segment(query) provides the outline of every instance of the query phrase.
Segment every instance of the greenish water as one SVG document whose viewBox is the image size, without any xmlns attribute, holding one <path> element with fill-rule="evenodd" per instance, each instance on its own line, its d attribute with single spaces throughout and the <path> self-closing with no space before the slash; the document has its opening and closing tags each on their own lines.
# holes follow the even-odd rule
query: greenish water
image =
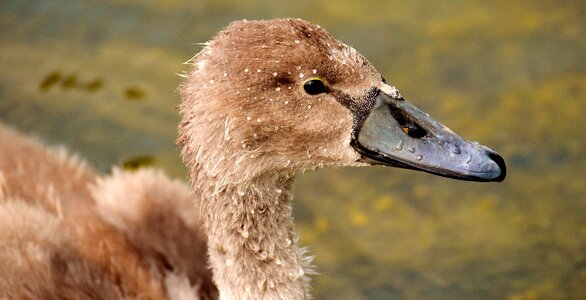
<svg viewBox="0 0 586 300">
<path fill-rule="evenodd" d="M 204 42 L 232 20 L 297 16 L 319 24 L 363 53 L 411 101 L 468 139 L 477 140 L 500 152 L 508 163 L 509 175 L 505 183 L 485 184 L 454 181 L 421 173 L 385 168 L 324 170 L 299 177 L 296 188 L 296 217 L 303 244 L 308 245 L 322 274 L 314 279 L 314 295 L 319 299 L 586 299 L 586 59 L 586 7 L 582 1 L 388 1 L 383 4 L 378 1 L 222 1 L 41 1 L 5 0 L 0 3 L 0 120 L 40 136 L 49 142 L 63 144 L 88 159 L 105 173 L 113 163 L 130 167 L 149 165 L 163 168 L 174 177 L 185 177 L 175 146 L 178 97 L 175 90 L 181 79 L 174 74 L 185 69 L 184 62 L 200 49 L 193 43 Z"/>
</svg>

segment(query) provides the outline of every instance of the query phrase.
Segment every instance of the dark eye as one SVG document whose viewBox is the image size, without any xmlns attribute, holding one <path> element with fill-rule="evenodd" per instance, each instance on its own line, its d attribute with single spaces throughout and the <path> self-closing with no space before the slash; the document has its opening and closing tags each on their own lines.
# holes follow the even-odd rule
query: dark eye
<svg viewBox="0 0 586 300">
<path fill-rule="evenodd" d="M 327 92 L 327 88 L 323 81 L 319 79 L 315 78 L 307 80 L 304 84 L 303 87 L 305 91 L 306 92 L 311 95 L 316 95 L 322 93 Z"/>
</svg>

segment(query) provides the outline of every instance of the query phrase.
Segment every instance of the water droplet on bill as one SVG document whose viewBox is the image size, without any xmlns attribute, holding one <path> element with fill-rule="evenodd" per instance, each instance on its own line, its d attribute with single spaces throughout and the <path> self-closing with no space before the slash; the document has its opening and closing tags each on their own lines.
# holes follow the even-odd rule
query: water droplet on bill
<svg viewBox="0 0 586 300">
<path fill-rule="evenodd" d="M 399 151 L 401 151 L 403 146 L 403 140 L 401 139 L 394 148 L 394 150 Z"/>
</svg>

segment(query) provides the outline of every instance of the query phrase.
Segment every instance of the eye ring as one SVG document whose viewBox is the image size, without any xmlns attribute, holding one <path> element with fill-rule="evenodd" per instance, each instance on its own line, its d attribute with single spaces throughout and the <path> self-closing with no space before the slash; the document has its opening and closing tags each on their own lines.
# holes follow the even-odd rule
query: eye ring
<svg viewBox="0 0 586 300">
<path fill-rule="evenodd" d="M 328 92 L 328 87 L 324 81 L 319 78 L 308 78 L 303 84 L 303 88 L 306 93 L 310 95 L 317 95 L 319 94 Z"/>
</svg>

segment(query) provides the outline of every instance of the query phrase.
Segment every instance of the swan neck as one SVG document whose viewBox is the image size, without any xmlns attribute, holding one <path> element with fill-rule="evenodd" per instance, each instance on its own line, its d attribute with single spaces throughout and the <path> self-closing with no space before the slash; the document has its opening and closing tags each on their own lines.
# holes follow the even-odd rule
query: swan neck
<svg viewBox="0 0 586 300">
<path fill-rule="evenodd" d="M 302 257 L 304 250 L 297 246 L 298 236 L 294 229 L 292 214 L 292 176 L 273 176 L 260 176 L 249 182 L 236 184 L 223 184 L 221 189 L 211 186 L 200 186 L 199 191 L 204 202 L 202 214 L 208 237 L 208 249 L 215 282 L 220 292 L 220 299 L 309 299 L 309 278 L 305 275 L 311 272 L 310 259 Z"/>
</svg>

